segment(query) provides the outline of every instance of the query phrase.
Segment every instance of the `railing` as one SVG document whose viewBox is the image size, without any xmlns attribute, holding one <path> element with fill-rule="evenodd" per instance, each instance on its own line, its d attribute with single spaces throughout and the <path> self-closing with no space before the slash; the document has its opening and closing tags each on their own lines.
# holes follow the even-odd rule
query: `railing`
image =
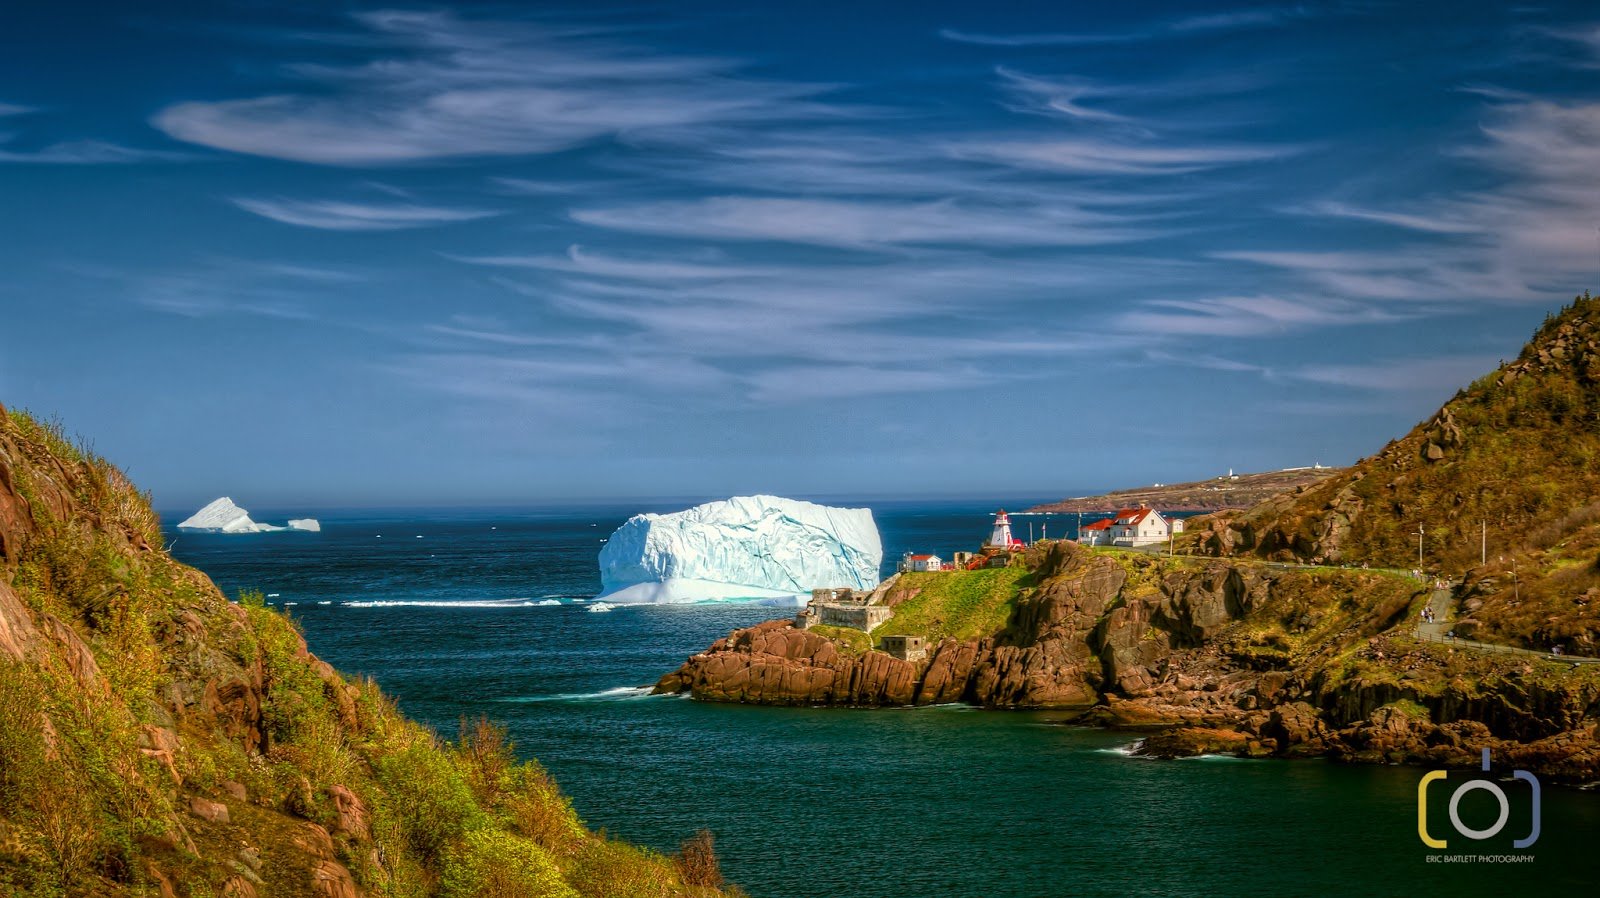
<svg viewBox="0 0 1600 898">
<path fill-rule="evenodd" d="M 1424 633 L 1419 631 L 1415 635 L 1418 640 L 1458 647 L 1470 650 L 1499 654 L 1523 655 L 1553 661 L 1580 664 L 1589 664 L 1600 663 L 1600 658 L 1592 658 L 1545 652 L 1518 647 L 1487 643 L 1464 639 L 1443 634 Z"/>
</svg>

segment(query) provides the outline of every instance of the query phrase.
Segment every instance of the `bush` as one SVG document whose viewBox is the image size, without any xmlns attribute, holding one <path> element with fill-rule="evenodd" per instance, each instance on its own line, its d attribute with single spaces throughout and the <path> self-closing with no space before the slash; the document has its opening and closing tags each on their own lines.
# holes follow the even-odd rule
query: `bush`
<svg viewBox="0 0 1600 898">
<path fill-rule="evenodd" d="M 502 802 L 502 806 L 511 824 L 524 836 L 550 851 L 564 852 L 585 835 L 585 830 L 568 797 L 563 794 L 552 778 L 534 761 L 519 764 L 512 772 Z"/>
<path fill-rule="evenodd" d="M 484 816 L 463 773 L 448 756 L 429 743 L 418 743 L 375 761 L 374 774 L 386 794 L 379 810 L 398 824 L 409 847 L 414 850 L 425 865 L 433 866 L 444 856 L 449 845 L 485 823 Z"/>
<path fill-rule="evenodd" d="M 682 844 L 676 861 L 683 884 L 690 886 L 717 889 L 724 884 L 714 846 L 714 837 L 709 830 L 701 829 L 693 837 Z"/>
<path fill-rule="evenodd" d="M 529 840 L 500 830 L 480 829 L 469 833 L 446 858 L 441 879 L 441 893 L 444 898 L 578 898 L 577 893 L 563 881 L 558 867 L 548 852 Z"/>
<path fill-rule="evenodd" d="M 587 845 L 569 872 L 569 880 L 585 898 L 671 898 L 682 893 L 674 866 L 670 860 L 658 854 L 617 841 L 598 839 Z"/>
</svg>

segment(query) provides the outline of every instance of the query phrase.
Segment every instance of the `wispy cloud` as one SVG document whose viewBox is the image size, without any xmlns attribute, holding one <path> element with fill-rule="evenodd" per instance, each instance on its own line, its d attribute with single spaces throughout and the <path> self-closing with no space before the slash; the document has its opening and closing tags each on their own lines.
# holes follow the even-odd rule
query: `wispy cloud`
<svg viewBox="0 0 1600 898">
<path fill-rule="evenodd" d="M 33 107 L 10 103 L 0 102 L 0 117 L 7 117 L 27 114 L 35 111 Z"/>
<path fill-rule="evenodd" d="M 1135 226 L 1128 218 L 1073 207 L 997 207 L 949 202 L 917 203 L 912 202 L 729 196 L 701 199 L 574 209 L 571 217 L 583 224 L 637 233 L 739 241 L 776 241 L 863 249 L 923 245 L 1008 246 L 1089 246 L 1148 239 L 1160 235 L 1160 230 Z"/>
<path fill-rule="evenodd" d="M 179 161 L 191 158 L 188 154 L 136 148 L 99 140 L 79 140 L 55 142 L 30 150 L 9 149 L 4 135 L 0 135 L 0 163 L 55 165 L 112 165 L 164 161 Z"/>
<path fill-rule="evenodd" d="M 281 223 L 324 230 L 349 231 L 392 231 L 478 220 L 503 214 L 494 210 L 442 207 L 407 204 L 381 204 L 320 200 L 271 199 L 236 197 L 231 200 L 238 208 Z"/>
<path fill-rule="evenodd" d="M 172 265 L 142 270 L 113 269 L 97 263 L 67 265 L 67 272 L 97 283 L 97 293 L 115 297 L 161 313 L 197 319 L 237 316 L 261 317 L 291 321 L 311 321 L 324 318 L 322 304 L 349 292 L 352 286 L 373 280 L 369 273 L 357 270 L 279 261 L 215 256 L 185 265 Z"/>
<path fill-rule="evenodd" d="M 1288 374 L 1296 379 L 1325 384 L 1384 392 L 1437 392 L 1456 389 L 1495 369 L 1501 360 L 1489 355 L 1452 355 L 1418 359 L 1389 360 L 1377 363 L 1355 364 L 1310 365 L 1292 369 Z"/>
<path fill-rule="evenodd" d="M 1283 158 L 1300 152 L 1301 148 L 1293 146 L 1244 144 L 1181 145 L 1094 138 L 1030 138 L 978 140 L 956 143 L 950 149 L 959 157 L 994 161 L 1026 169 L 1096 175 L 1181 175 L 1224 166 Z"/>
<path fill-rule="evenodd" d="M 1435 214 L 1409 213 L 1369 208 L 1330 200 L 1316 202 L 1290 210 L 1304 214 L 1358 220 L 1388 225 L 1397 228 L 1437 234 L 1467 234 L 1480 232 L 1481 225 L 1458 218 L 1445 218 Z"/>
<path fill-rule="evenodd" d="M 1127 332 L 1157 336 L 1220 337 L 1258 337 L 1284 334 L 1316 327 L 1337 326 L 1391 322 L 1408 317 L 1373 305 L 1323 297 L 1286 297 L 1258 295 L 1201 298 L 1149 300 L 1115 318 L 1115 326 Z"/>
<path fill-rule="evenodd" d="M 1184 17 L 1118 31 L 1002 34 L 986 34 L 948 28 L 940 30 L 940 36 L 952 41 L 983 46 L 1023 48 L 1103 45 L 1176 38 L 1192 35 L 1274 26 L 1309 15 L 1308 11 L 1300 7 L 1247 9 Z"/>
<path fill-rule="evenodd" d="M 224 150 L 329 165 L 394 165 L 449 158 L 550 153 L 599 139 L 695 125 L 815 117 L 823 110 L 810 101 L 823 87 L 745 78 L 729 60 L 651 53 L 588 34 L 516 22 L 468 20 L 450 13 L 385 11 L 355 15 L 359 33 L 381 38 L 385 52 L 363 65 L 297 64 L 284 74 L 314 84 L 314 89 L 233 100 L 179 103 L 157 112 L 152 124 L 177 139 Z"/>
</svg>

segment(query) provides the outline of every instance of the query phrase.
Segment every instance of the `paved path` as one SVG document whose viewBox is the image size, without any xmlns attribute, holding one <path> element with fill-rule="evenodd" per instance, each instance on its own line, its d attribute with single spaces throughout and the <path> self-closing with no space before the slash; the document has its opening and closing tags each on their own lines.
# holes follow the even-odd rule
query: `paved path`
<svg viewBox="0 0 1600 898">
<path fill-rule="evenodd" d="M 1448 635 L 1454 626 L 1453 595 L 1449 588 L 1433 590 L 1427 603 L 1434 616 L 1434 623 L 1418 621 L 1416 635 L 1420 640 L 1445 644 L 1467 650 L 1487 653 L 1520 655 L 1545 660 L 1576 664 L 1600 663 L 1600 659 L 1556 654 L 1515 647 L 1455 638 Z"/>
</svg>

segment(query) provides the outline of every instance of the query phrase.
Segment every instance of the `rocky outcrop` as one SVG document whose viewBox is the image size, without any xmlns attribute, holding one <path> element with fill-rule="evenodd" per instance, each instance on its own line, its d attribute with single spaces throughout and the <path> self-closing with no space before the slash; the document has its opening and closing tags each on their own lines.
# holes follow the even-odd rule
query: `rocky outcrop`
<svg viewBox="0 0 1600 898">
<path fill-rule="evenodd" d="M 1482 746 L 1555 777 L 1600 778 L 1600 755 L 1592 740 L 1600 710 L 1600 681 L 1548 668 L 1522 670 L 1502 657 L 1459 654 L 1407 642 L 1408 608 L 1420 594 L 1403 579 L 1358 572 L 1305 572 L 1247 562 L 1164 561 L 1136 556 L 1113 558 L 1062 541 L 1030 557 L 1038 576 L 1014 601 L 1006 627 L 982 639 L 941 641 L 920 664 L 906 663 L 875 651 L 859 653 L 814 631 L 795 630 L 788 621 L 772 621 L 730 634 L 658 682 L 657 692 L 687 692 L 697 699 L 770 704 L 874 706 L 964 702 L 988 708 L 1072 709 L 1080 722 L 1143 732 L 1140 752 L 1161 757 L 1224 752 L 1252 757 L 1329 755 L 1355 761 L 1474 765 Z"/>
<path fill-rule="evenodd" d="M 1249 579 L 1226 563 L 1169 575 L 1154 592 L 1131 595 L 1124 589 L 1130 575 L 1122 563 L 1063 541 L 1052 544 L 1037 561 L 1040 581 L 1017 598 L 1006 627 L 989 638 L 941 641 L 923 662 L 912 664 L 874 650 L 854 655 L 844 644 L 778 619 L 732 633 L 657 682 L 657 693 L 687 693 L 704 700 L 774 704 L 871 706 L 925 704 L 964 701 L 991 708 L 1090 708 L 1107 692 L 1130 696 L 1145 693 L 1164 677 L 1171 655 L 1198 646 L 1229 622 L 1247 614 L 1267 588 L 1267 581 L 1253 573 Z"/>
</svg>

